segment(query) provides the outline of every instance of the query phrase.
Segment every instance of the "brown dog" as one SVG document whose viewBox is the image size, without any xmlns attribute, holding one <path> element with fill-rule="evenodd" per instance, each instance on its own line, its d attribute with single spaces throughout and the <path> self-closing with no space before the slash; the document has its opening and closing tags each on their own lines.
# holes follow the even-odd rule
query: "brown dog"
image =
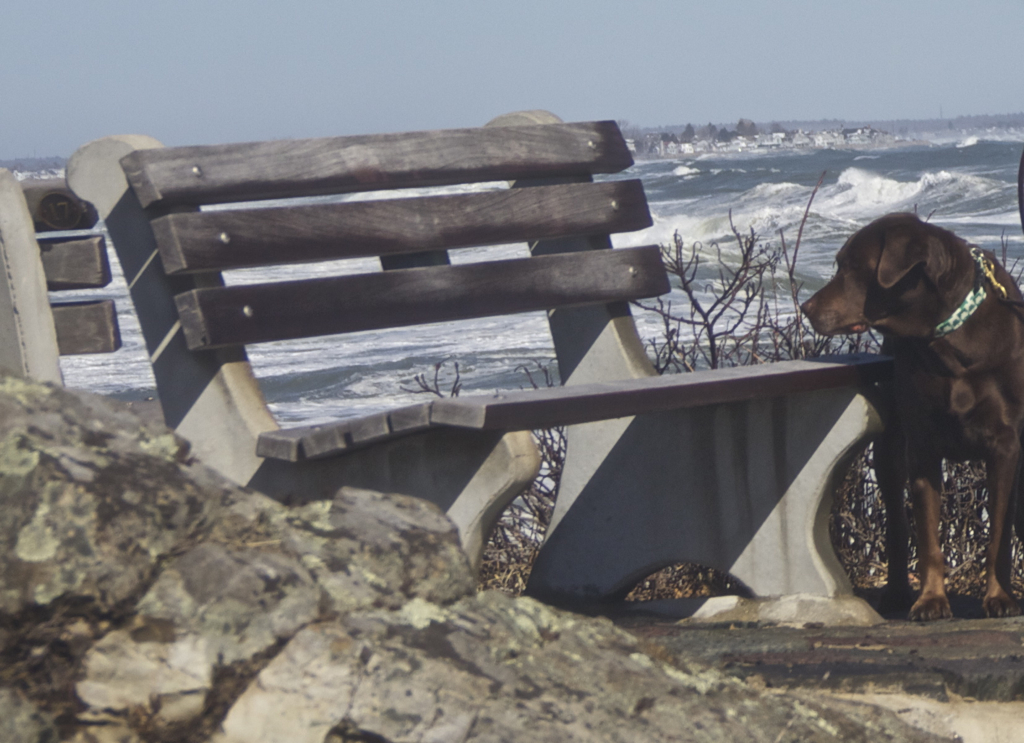
<svg viewBox="0 0 1024 743">
<path fill-rule="evenodd" d="M 891 607 L 910 595 L 906 566 L 909 541 L 902 504 L 903 482 L 908 474 L 916 529 L 922 590 L 910 610 L 911 619 L 928 620 L 952 616 L 944 585 L 945 564 L 938 536 L 943 460 L 983 459 L 986 463 L 991 537 L 986 554 L 986 589 L 983 604 L 987 617 L 1019 615 L 1021 610 L 1010 592 L 1011 560 L 1010 539 L 1024 419 L 1024 323 L 1019 305 L 1022 297 L 1014 281 L 989 253 L 983 253 L 950 232 L 924 222 L 912 214 L 892 214 L 876 220 L 853 235 L 838 253 L 836 276 L 801 307 L 817 332 L 827 335 L 879 330 L 885 339 L 884 350 L 896 359 L 893 388 L 898 419 L 876 443 L 876 468 L 890 526 L 887 541 L 890 582 L 883 601 Z"/>
</svg>

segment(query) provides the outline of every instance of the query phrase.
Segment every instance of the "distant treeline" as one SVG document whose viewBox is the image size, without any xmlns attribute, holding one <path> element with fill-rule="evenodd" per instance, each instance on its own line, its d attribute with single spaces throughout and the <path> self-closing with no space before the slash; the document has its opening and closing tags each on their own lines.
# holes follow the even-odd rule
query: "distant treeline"
<svg viewBox="0 0 1024 743">
<path fill-rule="evenodd" d="M 838 128 L 854 128 L 869 126 L 875 129 L 896 134 L 911 132 L 934 132 L 993 128 L 1004 129 L 1024 127 L 1024 112 L 1007 114 L 962 116 L 949 118 L 881 120 L 837 120 L 810 122 L 792 121 L 778 122 L 787 129 L 822 130 Z"/>
<path fill-rule="evenodd" d="M 935 132 L 995 128 L 1004 129 L 1024 127 L 1024 112 L 1007 114 L 963 116 L 949 118 L 884 120 L 870 119 L 783 120 L 754 123 L 746 119 L 740 119 L 741 123 L 752 125 L 761 133 L 801 130 L 807 132 L 814 132 L 867 127 L 896 135 L 920 132 Z M 729 123 L 714 125 L 710 123 L 695 129 L 692 124 L 681 124 L 665 126 L 641 126 L 625 121 L 619 121 L 620 128 L 630 136 L 664 132 L 683 138 L 692 132 L 700 139 L 702 134 L 713 130 L 718 132 L 738 129 L 738 124 Z"/>
</svg>

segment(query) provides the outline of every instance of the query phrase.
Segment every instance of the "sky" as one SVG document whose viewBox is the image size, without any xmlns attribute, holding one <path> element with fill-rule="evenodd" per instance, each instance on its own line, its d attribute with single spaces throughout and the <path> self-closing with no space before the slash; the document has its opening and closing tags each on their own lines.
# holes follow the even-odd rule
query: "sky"
<svg viewBox="0 0 1024 743">
<path fill-rule="evenodd" d="M 643 126 L 783 120 L 936 118 L 1024 111 L 1024 0 L 657 0 L 198 0 L 0 0 L 0 159 L 71 154 L 80 144 L 110 134 L 143 133 L 175 145 L 405 131 L 481 125 L 499 114 L 526 109 L 548 109 L 567 121 L 615 119 Z"/>
</svg>

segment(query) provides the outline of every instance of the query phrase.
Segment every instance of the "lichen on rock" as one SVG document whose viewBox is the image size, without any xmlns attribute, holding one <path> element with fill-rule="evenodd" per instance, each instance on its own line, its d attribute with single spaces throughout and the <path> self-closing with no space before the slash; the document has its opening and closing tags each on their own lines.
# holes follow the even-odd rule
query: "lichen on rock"
<svg viewBox="0 0 1024 743">
<path fill-rule="evenodd" d="M 58 743 L 58 732 L 52 716 L 41 710 L 22 695 L 11 689 L 0 688 L 0 740 L 4 743 Z"/>
<path fill-rule="evenodd" d="M 168 432 L 145 427 L 120 405 L 95 397 L 30 383 L 8 376 L 0 379 L 0 611 L 11 614 L 61 601 L 92 602 L 106 612 L 140 592 L 151 578 L 158 559 L 187 536 L 202 530 L 229 490 L 203 468 L 180 461 L 188 446 Z"/>
</svg>

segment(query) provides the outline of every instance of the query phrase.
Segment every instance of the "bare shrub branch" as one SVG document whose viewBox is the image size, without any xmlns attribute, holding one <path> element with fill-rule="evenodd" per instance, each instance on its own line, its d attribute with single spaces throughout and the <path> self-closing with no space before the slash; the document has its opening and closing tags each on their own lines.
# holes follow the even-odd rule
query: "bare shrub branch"
<svg viewBox="0 0 1024 743">
<path fill-rule="evenodd" d="M 418 394 L 422 393 L 433 394 L 438 397 L 458 397 L 462 389 L 460 369 L 457 361 L 453 362 L 454 376 L 450 383 L 446 392 L 441 388 L 441 372 L 448 362 L 448 359 L 434 364 L 432 378 L 428 379 L 425 373 L 421 373 L 414 376 L 414 381 L 418 386 L 414 388 L 399 387 L 404 391 Z"/>
</svg>

